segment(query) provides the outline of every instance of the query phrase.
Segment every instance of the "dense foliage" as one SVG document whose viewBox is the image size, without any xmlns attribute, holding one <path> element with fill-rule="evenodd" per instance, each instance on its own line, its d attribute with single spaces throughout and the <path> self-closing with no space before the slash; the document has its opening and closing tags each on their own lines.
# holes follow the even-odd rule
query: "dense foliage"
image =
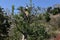
<svg viewBox="0 0 60 40">
<path fill-rule="evenodd" d="M 7 12 L 6 11 L 5 12 L 3 8 L 0 7 L 0 40 L 49 40 L 52 36 L 53 38 L 56 36 L 56 33 L 54 33 L 57 30 L 57 27 L 59 28 L 60 27 L 60 22 L 59 21 L 60 19 L 59 19 L 60 17 L 59 16 L 60 14 L 59 13 L 60 13 L 60 8 L 59 7 L 53 8 L 53 7 L 48 7 L 47 10 L 44 9 L 42 9 L 40 7 L 34 7 L 34 6 L 32 6 L 32 0 L 29 1 L 31 2 L 30 6 L 27 5 L 26 7 L 21 6 L 17 8 L 18 11 L 16 15 L 14 11 L 15 10 L 15 6 L 14 5 L 12 5 L 12 10 L 11 10 L 11 13 L 9 11 L 8 14 L 10 13 L 10 15 L 7 15 Z M 52 20 L 54 20 L 52 21 Z M 58 14 L 58 15 L 57 15 Z M 55 15 L 55 16 L 54 15 Z M 57 16 L 58 16 L 58 17 Z M 55 27 L 56 26 L 56 27 Z M 58 33 L 58 32 L 57 32 Z M 24 36 L 24 37 L 23 37 Z"/>
<path fill-rule="evenodd" d="M 0 40 L 2 40 L 7 39 L 8 35 L 8 31 L 10 27 L 10 25 L 8 21 L 8 16 L 4 16 L 4 12 L 1 10 L 3 10 L 0 6 Z"/>
</svg>

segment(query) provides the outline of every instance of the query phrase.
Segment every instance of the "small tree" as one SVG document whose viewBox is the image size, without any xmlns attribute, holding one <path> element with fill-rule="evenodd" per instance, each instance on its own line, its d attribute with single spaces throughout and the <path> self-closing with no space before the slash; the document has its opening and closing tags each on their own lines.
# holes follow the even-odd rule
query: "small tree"
<svg viewBox="0 0 60 40">
<path fill-rule="evenodd" d="M 48 38 L 49 35 L 48 34 L 45 30 L 45 28 L 42 24 L 41 26 L 39 20 L 38 22 L 39 18 L 37 21 L 37 17 L 35 16 L 31 17 L 33 16 L 31 15 L 27 17 L 26 18 L 28 19 L 24 20 L 26 19 L 22 16 L 26 16 L 25 15 L 21 16 L 20 15 L 16 17 L 16 24 L 17 30 L 23 34 L 24 35 L 24 39 L 29 40 L 45 40 L 43 39 Z M 33 21 L 32 22 L 32 20 L 33 20 Z"/>
<path fill-rule="evenodd" d="M 3 13 L 2 8 L 0 8 L 0 40 L 5 40 L 8 36 L 8 30 L 10 27 L 10 25 L 8 21 L 8 16 L 4 16 L 4 11 Z"/>
</svg>

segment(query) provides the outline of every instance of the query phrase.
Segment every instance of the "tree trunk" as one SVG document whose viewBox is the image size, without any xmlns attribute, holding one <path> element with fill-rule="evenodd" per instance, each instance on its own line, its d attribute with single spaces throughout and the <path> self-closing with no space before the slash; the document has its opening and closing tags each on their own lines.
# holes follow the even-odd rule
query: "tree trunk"
<svg viewBox="0 0 60 40">
<path fill-rule="evenodd" d="M 22 40 L 26 40 L 24 35 L 22 35 Z"/>
</svg>

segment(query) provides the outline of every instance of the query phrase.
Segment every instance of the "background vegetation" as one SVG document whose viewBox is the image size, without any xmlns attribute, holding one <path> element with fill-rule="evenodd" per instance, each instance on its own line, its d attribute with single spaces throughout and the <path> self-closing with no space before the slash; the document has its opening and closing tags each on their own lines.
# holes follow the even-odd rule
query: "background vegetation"
<svg viewBox="0 0 60 40">
<path fill-rule="evenodd" d="M 15 10 L 15 6 L 13 4 L 12 7 L 11 13 L 9 12 L 4 11 L 4 8 L 0 7 L 0 40 L 50 40 L 57 37 L 56 36 L 58 33 L 59 35 L 60 29 L 60 7 L 48 7 L 47 10 L 43 9 L 39 7 L 34 7 L 32 4 L 32 0 L 30 0 L 30 4 L 31 3 L 29 7 L 28 5 L 25 7 L 21 6 L 16 9 L 19 11 L 16 15 L 14 11 Z M 44 12 L 40 12 L 43 10 L 45 11 Z M 42 10 L 41 10 L 41 9 L 42 9 Z"/>
</svg>

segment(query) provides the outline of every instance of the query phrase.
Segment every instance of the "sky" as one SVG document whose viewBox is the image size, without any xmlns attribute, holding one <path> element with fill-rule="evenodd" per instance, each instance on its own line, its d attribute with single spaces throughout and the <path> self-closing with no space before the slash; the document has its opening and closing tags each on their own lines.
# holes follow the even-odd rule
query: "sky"
<svg viewBox="0 0 60 40">
<path fill-rule="evenodd" d="M 18 8 L 20 6 L 26 6 L 27 3 L 29 6 L 30 1 L 29 3 L 29 0 L 0 0 L 0 6 L 4 8 L 8 8 L 11 9 L 11 6 L 14 5 L 15 5 L 15 8 Z M 35 6 L 43 7 L 43 8 L 47 7 L 52 6 L 55 4 L 60 4 L 60 0 L 32 0 L 32 2 L 34 5 Z"/>
</svg>

